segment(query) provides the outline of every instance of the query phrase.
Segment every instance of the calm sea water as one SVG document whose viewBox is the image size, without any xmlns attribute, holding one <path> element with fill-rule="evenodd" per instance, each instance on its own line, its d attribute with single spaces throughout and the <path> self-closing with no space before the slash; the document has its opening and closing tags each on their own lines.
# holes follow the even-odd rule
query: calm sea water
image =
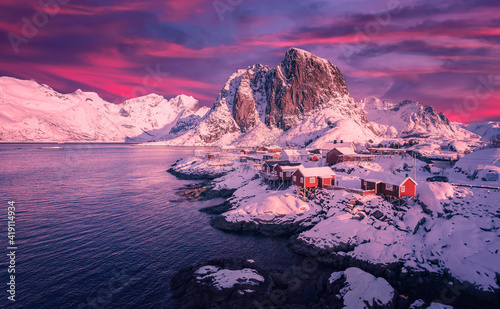
<svg viewBox="0 0 500 309">
<path fill-rule="evenodd" d="M 193 152 L 190 148 L 150 147 L 123 145 L 98 145 L 68 144 L 60 145 L 63 149 L 40 149 L 59 145 L 23 144 L 0 144 L 0 257 L 0 308 L 171 308 L 175 305 L 169 286 L 171 278 L 179 269 L 215 258 L 228 257 L 253 258 L 260 266 L 280 268 L 295 262 L 296 258 L 286 247 L 286 239 L 236 235 L 213 229 L 208 223 L 210 217 L 197 210 L 203 207 L 213 205 L 221 201 L 191 202 L 174 203 L 175 189 L 190 182 L 178 180 L 165 171 L 176 160 Z M 7 209 L 9 200 L 16 201 L 16 303 L 7 300 L 8 264 Z"/>
</svg>

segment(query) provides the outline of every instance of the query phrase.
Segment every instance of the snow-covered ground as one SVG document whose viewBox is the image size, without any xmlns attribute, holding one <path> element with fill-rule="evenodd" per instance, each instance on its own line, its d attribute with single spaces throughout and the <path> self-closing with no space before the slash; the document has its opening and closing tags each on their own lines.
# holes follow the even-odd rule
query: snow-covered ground
<svg viewBox="0 0 500 309">
<path fill-rule="evenodd" d="M 278 224 L 282 221 L 288 221 L 296 219 L 302 216 L 306 216 L 312 212 L 319 211 L 302 200 L 298 199 L 291 189 L 265 192 L 265 187 L 261 184 L 259 178 L 242 187 L 235 192 L 231 201 L 236 208 L 225 213 L 224 217 L 231 222 L 245 221 L 249 222 L 257 219 L 263 221 L 271 221 Z"/>
<path fill-rule="evenodd" d="M 413 271 L 426 270 L 433 272 L 442 272 L 446 269 L 458 279 L 477 285 L 481 290 L 492 291 L 500 289 L 495 277 L 500 271 L 500 238 L 500 213 L 498 201 L 500 197 L 500 191 L 458 187 L 454 187 L 446 183 L 421 183 L 418 187 L 419 200 L 423 205 L 413 201 L 401 210 L 397 210 L 389 203 L 377 196 L 357 197 L 362 205 L 350 209 L 341 203 L 330 209 L 326 219 L 320 222 L 313 228 L 300 234 L 298 240 L 315 247 L 328 250 L 339 255 L 348 256 L 375 264 L 403 262 L 406 268 Z M 364 217 L 359 213 L 368 214 Z"/>
<path fill-rule="evenodd" d="M 500 175 L 500 148 L 490 148 L 473 152 L 462 157 L 455 165 L 453 169 L 446 170 L 444 174 L 450 178 L 450 182 L 465 184 L 482 185 L 493 186 L 500 187 L 500 177 L 495 181 L 483 181 L 483 178 L 486 178 L 486 174 L 493 170 Z"/>
</svg>

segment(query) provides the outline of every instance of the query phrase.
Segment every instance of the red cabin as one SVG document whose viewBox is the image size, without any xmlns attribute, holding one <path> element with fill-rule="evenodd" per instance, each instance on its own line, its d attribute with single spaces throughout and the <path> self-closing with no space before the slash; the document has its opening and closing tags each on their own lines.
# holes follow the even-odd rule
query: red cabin
<svg viewBox="0 0 500 309">
<path fill-rule="evenodd" d="M 306 188 L 317 187 L 324 187 L 331 186 L 334 182 L 335 178 L 335 174 L 329 167 L 325 167 L 309 168 L 299 167 L 292 175 L 293 184 L 302 187 Z"/>
<path fill-rule="evenodd" d="M 356 161 L 373 161 L 376 156 L 370 155 L 360 154 L 356 154 L 352 148 L 343 147 L 345 148 L 335 148 L 329 151 L 326 156 L 326 162 L 333 165 L 341 162 Z"/>
<path fill-rule="evenodd" d="M 398 198 L 410 196 L 414 196 L 416 193 L 416 189 L 417 183 L 411 177 L 407 177 L 403 179 L 378 180 L 376 179 L 361 179 L 361 189 L 368 191 L 372 191 L 372 190 L 376 193 L 380 193 L 385 195 L 394 197 Z"/>
</svg>

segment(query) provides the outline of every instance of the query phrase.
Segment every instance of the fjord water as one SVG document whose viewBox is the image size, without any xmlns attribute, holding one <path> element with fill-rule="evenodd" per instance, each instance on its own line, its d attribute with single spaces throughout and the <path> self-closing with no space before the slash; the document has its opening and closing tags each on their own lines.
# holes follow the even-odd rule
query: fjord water
<svg viewBox="0 0 500 309">
<path fill-rule="evenodd" d="M 215 258 L 229 257 L 252 258 L 262 267 L 279 268 L 294 263 L 295 257 L 286 247 L 286 239 L 236 235 L 213 229 L 208 223 L 210 217 L 197 209 L 221 202 L 216 200 L 201 202 L 172 202 L 180 197 L 175 194 L 177 188 L 194 181 L 179 180 L 165 171 L 178 159 L 193 153 L 191 148 L 156 147 L 135 146 L 124 144 L 70 144 L 58 145 L 24 144 L 0 144 L 1 236 L 0 240 L 1 270 L 0 308 L 172 308 L 175 304 L 170 291 L 170 279 L 179 269 Z M 7 207 L 10 200 L 16 201 L 16 303 L 7 300 L 8 265 L 7 248 Z M 50 149 L 57 145 L 63 149 Z"/>
</svg>

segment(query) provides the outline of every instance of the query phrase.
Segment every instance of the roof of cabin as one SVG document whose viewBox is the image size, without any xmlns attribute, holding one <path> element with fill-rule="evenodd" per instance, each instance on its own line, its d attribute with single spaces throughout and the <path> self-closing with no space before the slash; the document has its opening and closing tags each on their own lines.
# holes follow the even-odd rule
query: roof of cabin
<svg viewBox="0 0 500 309">
<path fill-rule="evenodd" d="M 279 164 L 281 166 L 289 166 L 291 164 L 296 164 L 291 162 L 287 160 L 273 160 L 275 161 L 268 160 L 264 160 L 265 163 L 270 166 L 275 166 Z"/>
<path fill-rule="evenodd" d="M 340 152 L 345 155 L 352 155 L 356 154 L 352 148 L 346 147 L 335 147 L 331 150 L 336 149 Z"/>
<path fill-rule="evenodd" d="M 289 172 L 290 171 L 294 171 L 301 167 L 303 167 L 302 164 L 298 163 L 294 164 L 292 165 L 279 165 L 282 170 L 285 171 Z"/>
<path fill-rule="evenodd" d="M 380 182 L 388 184 L 400 186 L 401 185 L 408 179 L 409 179 L 417 185 L 416 181 L 410 177 L 409 177 L 398 175 L 383 173 L 371 173 L 369 178 L 360 178 L 368 182 L 380 183 Z"/>
<path fill-rule="evenodd" d="M 384 148 L 370 147 L 372 148 L 368 148 L 368 150 L 372 150 L 389 151 L 406 151 L 406 149 L 396 148 Z"/>
<path fill-rule="evenodd" d="M 299 167 L 299 171 L 306 177 L 316 177 L 314 176 L 321 177 L 329 177 L 336 174 L 334 172 L 331 168 L 327 167 L 317 167 L 311 168 Z"/>
</svg>

